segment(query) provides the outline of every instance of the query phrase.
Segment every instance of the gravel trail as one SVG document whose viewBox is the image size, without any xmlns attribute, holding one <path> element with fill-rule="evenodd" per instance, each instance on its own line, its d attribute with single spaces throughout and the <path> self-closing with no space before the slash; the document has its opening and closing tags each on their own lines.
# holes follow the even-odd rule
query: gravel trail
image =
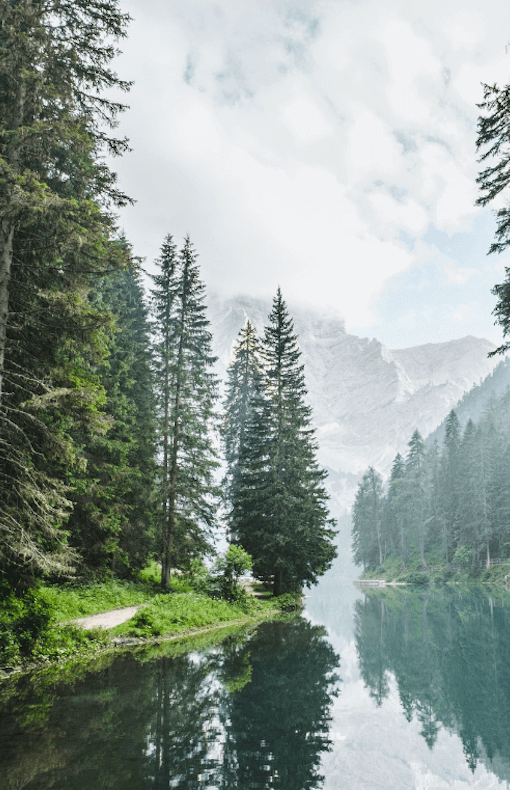
<svg viewBox="0 0 510 790">
<path fill-rule="evenodd" d="M 109 629 L 126 621 L 135 615 L 142 605 L 136 605 L 122 608 L 71 620 L 70 624 L 86 629 L 98 628 Z"/>
</svg>

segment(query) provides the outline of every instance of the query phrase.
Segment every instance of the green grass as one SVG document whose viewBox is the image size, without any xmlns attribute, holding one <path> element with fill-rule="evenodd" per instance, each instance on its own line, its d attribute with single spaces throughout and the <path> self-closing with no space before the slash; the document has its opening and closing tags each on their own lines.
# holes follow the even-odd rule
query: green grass
<svg viewBox="0 0 510 790">
<path fill-rule="evenodd" d="M 0 667 L 5 669 L 35 663 L 59 662 L 92 656 L 112 646 L 112 637 L 126 636 L 151 639 L 158 636 L 185 635 L 216 625 L 253 622 L 279 610 L 287 611 L 299 608 L 301 596 L 287 595 L 275 598 L 266 589 L 261 600 L 240 590 L 234 592 L 234 600 L 223 600 L 213 583 L 211 588 L 200 578 L 193 579 L 183 574 L 172 574 L 171 589 L 168 593 L 161 593 L 159 566 L 152 564 L 141 572 L 137 581 L 125 581 L 115 580 L 87 585 L 41 585 L 27 602 L 11 602 L 12 606 L 0 612 Z M 131 620 L 112 629 L 85 630 L 74 627 L 69 621 L 81 617 L 137 604 L 145 604 Z M 37 614 L 42 626 L 34 629 L 34 618 Z M 256 582 L 254 586 L 259 591 L 260 586 Z"/>
<path fill-rule="evenodd" d="M 155 593 L 155 587 L 147 582 L 124 582 L 116 580 L 87 586 L 41 586 L 40 595 L 50 606 L 56 621 L 61 622 L 88 615 L 137 604 L 145 603 L 153 598 Z"/>
<path fill-rule="evenodd" d="M 110 633 L 117 636 L 128 636 L 141 637 L 165 635 L 197 629 L 213 624 L 226 622 L 246 617 L 247 612 L 245 608 L 225 601 L 212 599 L 204 595 L 192 592 L 178 592 L 171 594 L 160 594 L 155 596 L 150 603 L 140 611 L 130 620 L 112 629 Z"/>
<path fill-rule="evenodd" d="M 423 574 L 420 558 L 416 548 L 412 553 L 405 570 L 401 569 L 401 560 L 393 556 L 388 557 L 382 565 L 374 570 L 368 570 L 360 576 L 360 580 L 383 579 L 389 582 L 426 583 L 432 582 L 438 584 L 449 582 L 464 584 L 478 583 L 504 585 L 510 584 L 510 559 L 500 564 L 491 566 L 489 570 L 482 567 L 476 568 L 474 575 L 469 567 L 458 569 L 446 568 L 440 545 L 434 544 L 425 552 L 425 559 L 429 567 L 436 569 Z"/>
</svg>

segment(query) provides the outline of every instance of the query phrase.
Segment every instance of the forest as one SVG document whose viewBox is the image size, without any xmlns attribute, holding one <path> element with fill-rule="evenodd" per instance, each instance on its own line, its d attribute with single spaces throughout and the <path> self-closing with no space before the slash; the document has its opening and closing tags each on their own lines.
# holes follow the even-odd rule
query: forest
<svg viewBox="0 0 510 790">
<path fill-rule="evenodd" d="M 329 568 L 336 553 L 324 486 L 325 472 L 319 468 L 296 335 L 280 291 L 260 345 L 250 325 L 242 331 L 229 374 L 228 395 L 221 403 L 204 288 L 195 250 L 188 236 L 179 249 L 170 234 L 163 241 L 148 294 L 144 289 L 148 278 L 114 212 L 134 200 L 122 192 L 108 163 L 130 150 L 128 140 L 114 137 L 119 117 L 127 106 L 110 98 L 132 87 L 111 68 L 118 44 L 127 34 L 129 16 L 119 10 L 117 0 L 27 2 L 22 0 L 0 4 L 0 133 L 0 591 L 2 598 L 0 646 L 9 650 L 10 641 L 31 641 L 48 618 L 47 603 L 37 596 L 40 585 L 98 584 L 112 579 L 135 580 L 151 564 L 159 569 L 162 592 L 172 592 L 173 570 L 198 573 L 205 558 L 215 556 L 214 536 L 226 521 L 236 550 L 219 563 L 231 595 L 239 572 L 248 569 L 278 595 L 298 592 Z"/>
<path fill-rule="evenodd" d="M 444 424 L 444 436 L 441 446 L 436 438 L 425 443 L 417 429 L 412 436 L 405 457 L 399 454 L 395 457 L 388 482 L 385 486 L 376 469 L 370 468 L 365 472 L 357 490 L 353 513 L 353 545 L 355 562 L 365 569 L 377 569 L 391 558 L 396 573 L 409 569 L 430 570 L 430 566 L 442 566 L 447 573 L 460 568 L 476 576 L 496 562 L 510 557 L 510 437 L 508 433 L 510 410 L 510 394 L 508 390 L 502 397 L 490 399 L 476 423 L 469 419 L 463 430 L 454 409 L 450 412 Z"/>
</svg>

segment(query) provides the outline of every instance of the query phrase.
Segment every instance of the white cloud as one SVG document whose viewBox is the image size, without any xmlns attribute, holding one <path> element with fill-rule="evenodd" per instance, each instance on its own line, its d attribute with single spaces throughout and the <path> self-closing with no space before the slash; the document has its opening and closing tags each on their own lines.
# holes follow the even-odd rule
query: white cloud
<svg viewBox="0 0 510 790">
<path fill-rule="evenodd" d="M 476 302 L 472 302 L 468 304 L 459 304 L 456 310 L 452 314 L 453 319 L 456 321 L 463 321 L 467 318 L 473 315 L 476 310 L 477 305 Z"/>
<path fill-rule="evenodd" d="M 271 294 L 279 283 L 288 298 L 335 303 L 350 323 L 367 326 L 375 320 L 377 299 L 392 278 L 438 252 L 420 239 L 431 224 L 449 234 L 468 229 L 476 214 L 475 103 L 482 98 L 480 81 L 507 80 L 509 59 L 505 54 L 499 1 L 488 0 L 482 13 L 476 0 L 415 4 L 399 0 L 384 4 L 371 0 L 360 5 L 289 0 L 249 3 L 245 0 L 173 0 L 125 0 L 126 9 L 136 18 L 118 72 L 137 81 L 121 131 L 130 137 L 135 153 L 114 164 L 120 171 L 123 187 L 138 200 L 137 206 L 122 213 L 125 229 L 139 254 L 154 258 L 166 233 L 171 232 L 178 238 L 189 232 L 199 251 L 205 278 L 215 290 Z M 444 267 L 446 285 L 463 285 L 476 271 L 454 259 Z M 403 244 L 402 232 L 417 243 Z"/>
</svg>

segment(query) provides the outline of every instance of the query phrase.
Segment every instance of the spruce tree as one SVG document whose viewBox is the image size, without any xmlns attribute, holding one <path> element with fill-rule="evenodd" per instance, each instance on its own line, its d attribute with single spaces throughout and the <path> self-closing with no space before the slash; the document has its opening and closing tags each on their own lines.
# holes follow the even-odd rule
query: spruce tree
<svg viewBox="0 0 510 790">
<path fill-rule="evenodd" d="M 125 36 L 129 16 L 120 12 L 116 0 L 16 0 L 0 3 L 0 174 L 0 405 L 2 401 L 5 350 L 9 309 L 10 283 L 17 233 L 22 224 L 42 216 L 46 224 L 44 245 L 39 241 L 39 250 L 46 248 L 73 250 L 75 266 L 94 256 L 94 244 L 89 244 L 91 234 L 100 235 L 112 224 L 112 217 L 98 207 L 97 198 L 120 205 L 130 200 L 115 187 L 116 178 L 101 158 L 101 152 L 120 154 L 128 149 L 126 141 L 109 137 L 106 130 L 115 126 L 117 116 L 125 106 L 107 98 L 102 91 L 114 88 L 128 91 L 130 84 L 120 79 L 108 65 L 117 53 L 113 42 Z"/>
<path fill-rule="evenodd" d="M 352 528 L 354 562 L 358 565 L 362 564 L 365 569 L 382 565 L 386 555 L 386 548 L 382 532 L 383 504 L 383 492 L 381 476 L 371 466 L 364 474 L 358 486 L 353 509 L 353 530 Z"/>
<path fill-rule="evenodd" d="M 453 547 L 459 545 L 459 534 L 462 530 L 462 525 L 459 519 L 460 479 L 460 459 L 461 431 L 459 421 L 455 411 L 451 410 L 447 418 L 445 428 L 445 436 L 440 468 L 439 503 L 443 553 L 447 564 L 453 555 Z"/>
<path fill-rule="evenodd" d="M 240 543 L 253 557 L 255 575 L 266 582 L 272 581 L 274 593 L 278 595 L 285 591 L 298 590 L 305 584 L 309 586 L 329 568 L 337 552 L 332 542 L 334 534 L 334 521 L 328 517 L 327 501 L 328 496 L 324 487 L 326 472 L 320 469 L 315 458 L 317 446 L 311 424 L 311 409 L 305 403 L 306 391 L 297 338 L 283 298 L 278 288 L 262 344 L 262 354 L 264 365 L 264 391 L 256 394 L 252 401 L 252 414 L 247 427 L 245 445 L 241 450 L 241 466 L 237 501 L 234 505 L 233 515 Z"/>
<path fill-rule="evenodd" d="M 102 155 L 106 150 L 117 155 L 128 149 L 126 141 L 109 137 L 107 128 L 113 128 L 122 105 L 103 96 L 106 88 L 129 89 L 129 84 L 119 79 L 108 66 L 116 53 L 114 41 L 125 36 L 128 16 L 119 12 L 117 0 L 65 1 L 17 0 L 0 4 L 0 348 L 0 532 L 0 571 L 16 586 L 28 584 L 35 573 L 70 573 L 76 557 L 69 547 L 65 526 L 74 498 L 73 485 L 69 486 L 69 470 L 87 462 L 73 435 L 80 431 L 101 433 L 109 425 L 104 413 L 105 395 L 96 372 L 106 356 L 110 317 L 94 310 L 86 298 L 93 275 L 128 263 L 114 240 L 115 219 L 108 206 L 125 204 L 129 199 L 119 191 Z"/>
<path fill-rule="evenodd" d="M 409 542 L 405 514 L 405 492 L 404 488 L 405 476 L 405 462 L 399 452 L 393 462 L 388 486 L 388 490 L 383 509 L 383 516 L 385 531 L 391 542 L 392 551 L 399 556 L 404 567 L 407 563 L 409 556 Z"/>
<path fill-rule="evenodd" d="M 422 566 L 426 566 L 425 557 L 425 532 L 426 510 L 426 485 L 425 452 L 424 444 L 419 431 L 415 430 L 408 445 L 409 449 L 406 459 L 405 478 L 406 502 L 406 514 L 410 529 L 415 535 Z"/>
<path fill-rule="evenodd" d="M 188 237 L 178 257 L 171 236 L 166 236 L 159 261 L 160 273 L 154 277 L 152 297 L 156 341 L 154 347 L 159 418 L 159 438 L 161 454 L 160 476 L 161 582 L 164 589 L 169 587 L 172 567 L 182 567 L 193 557 L 209 551 L 208 532 L 215 522 L 214 499 L 219 493 L 214 481 L 214 472 L 218 464 L 211 433 L 214 421 L 214 407 L 217 397 L 217 380 L 211 369 L 215 361 L 211 351 L 212 338 L 205 312 L 205 288 L 199 276 L 197 256 Z"/>
<path fill-rule="evenodd" d="M 72 471 L 75 492 L 71 494 L 74 507 L 68 523 L 72 545 L 79 550 L 82 566 L 97 574 L 108 570 L 122 576 L 143 567 L 153 546 L 153 516 L 155 463 L 154 402 L 147 309 L 144 304 L 140 276 L 132 267 L 112 274 L 106 278 L 98 278 L 90 298 L 95 307 L 112 315 L 114 322 L 109 340 L 109 355 L 98 369 L 100 382 L 104 389 L 106 399 L 104 409 L 111 425 L 104 433 L 82 432 L 81 439 L 87 462 L 86 468 Z M 129 245 L 122 239 L 122 243 L 129 255 Z"/>
<path fill-rule="evenodd" d="M 224 402 L 224 415 L 222 434 L 227 470 L 223 483 L 223 495 L 230 511 L 236 499 L 240 473 L 240 453 L 246 442 L 246 435 L 253 408 L 253 401 L 262 386 L 262 374 L 259 353 L 259 344 L 255 329 L 248 319 L 238 337 L 238 341 L 234 349 L 234 358 L 227 371 L 227 390 Z M 235 540 L 236 532 L 230 512 L 229 521 L 231 540 Z"/>
</svg>

